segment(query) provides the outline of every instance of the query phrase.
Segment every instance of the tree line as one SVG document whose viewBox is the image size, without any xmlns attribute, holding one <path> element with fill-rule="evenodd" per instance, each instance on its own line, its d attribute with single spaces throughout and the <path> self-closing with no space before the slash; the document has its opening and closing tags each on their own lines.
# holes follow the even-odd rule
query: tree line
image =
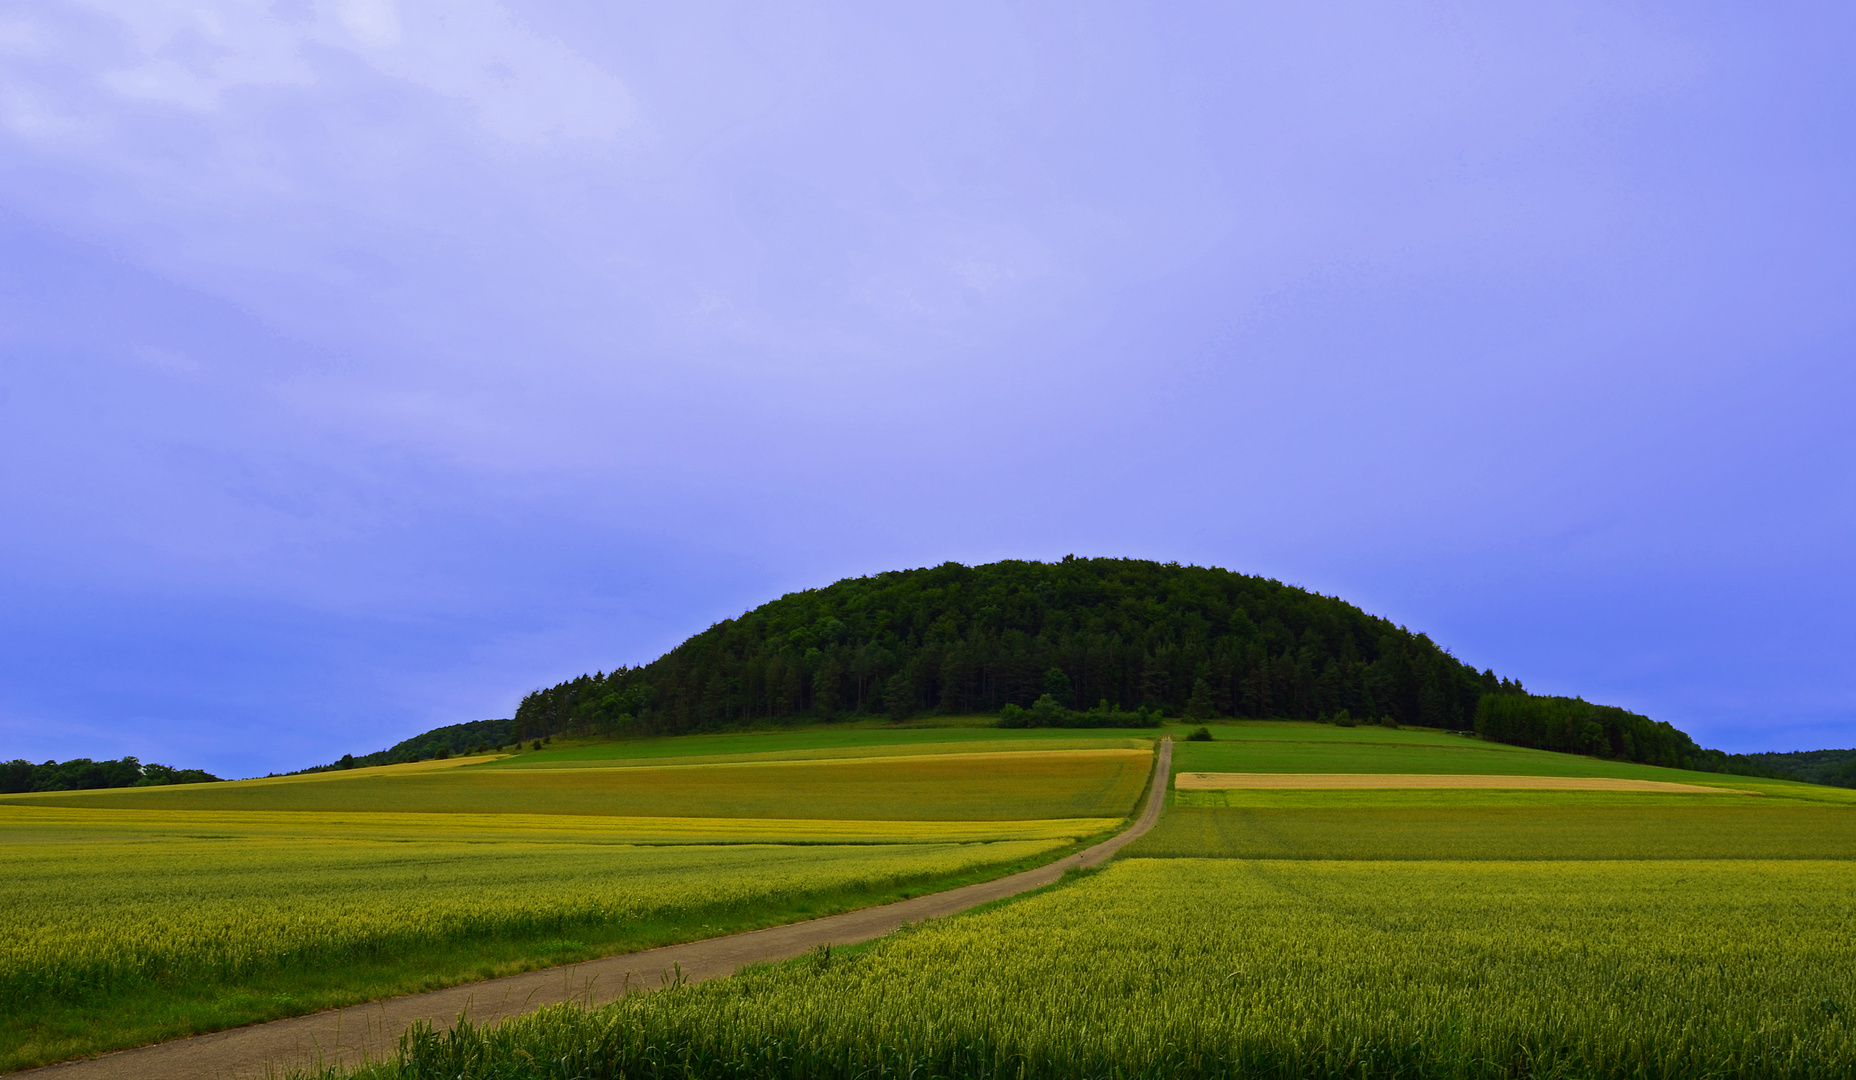
<svg viewBox="0 0 1856 1080">
<path fill-rule="evenodd" d="M 676 734 L 806 719 L 1004 712 L 1008 724 L 1086 722 L 1088 717 L 1122 716 L 1145 724 L 1158 716 L 1323 719 L 1481 731 L 1489 739 L 1638 761 L 1720 768 L 1727 755 L 1703 750 L 1672 726 L 1609 707 L 1528 694 L 1520 683 L 1461 662 L 1432 640 L 1334 597 L 1227 570 L 1141 560 L 1064 558 L 1061 562 L 1007 561 L 970 567 L 958 563 L 844 579 L 827 587 L 791 593 L 697 634 L 651 663 L 585 675 L 526 695 L 514 716 L 514 736 Z M 1037 721 L 1028 716 L 1047 697 Z"/>
<path fill-rule="evenodd" d="M 1600 705 L 1573 698 L 1515 693 L 1492 693 L 1478 701 L 1474 730 L 1485 738 L 1507 744 L 1695 770 L 1779 778 L 1795 778 L 1753 758 L 1700 747 L 1687 734 L 1670 725 L 1618 707 Z"/>
<path fill-rule="evenodd" d="M 1789 778 L 1848 788 L 1856 788 L 1856 749 L 1828 749 L 1824 750 L 1736 755 L 1750 763 L 1773 770 Z"/>
<path fill-rule="evenodd" d="M 486 719 L 442 726 L 410 737 L 386 749 L 363 755 L 346 754 L 335 762 L 302 770 L 303 774 L 418 761 L 485 752 L 511 743 L 512 722 L 508 719 Z"/>
<path fill-rule="evenodd" d="M 132 787 L 211 782 L 221 782 L 222 778 L 198 769 L 177 769 L 157 763 L 142 764 L 136 757 L 128 756 L 118 760 L 94 761 L 85 757 L 62 762 L 50 761 L 34 764 L 22 758 L 0 763 L 0 793 L 16 793 Z"/>
</svg>

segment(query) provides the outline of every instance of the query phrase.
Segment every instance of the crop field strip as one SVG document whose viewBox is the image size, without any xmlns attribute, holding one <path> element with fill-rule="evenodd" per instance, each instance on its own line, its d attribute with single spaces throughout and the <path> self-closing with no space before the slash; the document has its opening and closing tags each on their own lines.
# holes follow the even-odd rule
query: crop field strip
<svg viewBox="0 0 1856 1080">
<path fill-rule="evenodd" d="M 1541 861 L 1568 860 L 1856 860 L 1856 810 L 1803 804 L 1766 805 L 1751 799 L 1727 802 L 1690 796 L 1640 796 L 1648 799 L 1685 798 L 1691 805 L 1653 804 L 1626 807 L 1615 802 L 1556 806 L 1543 801 L 1507 805 L 1359 805 L 1331 808 L 1309 806 L 1213 808 L 1173 805 L 1156 828 L 1127 850 L 1130 857 L 1383 861 L 1390 860 Z"/>
<path fill-rule="evenodd" d="M 1630 778 L 1602 777 L 1367 773 L 1232 773 L 1178 772 L 1173 780 L 1176 790 L 1283 789 L 1337 790 L 1348 789 L 1492 789 L 1582 791 L 1620 791 L 1695 794 L 1747 794 L 1739 789 Z"/>
<path fill-rule="evenodd" d="M 466 844 L 497 844 L 514 840 L 609 845 L 735 844 L 866 844 L 967 843 L 1013 840 L 1069 840 L 1110 831 L 1120 819 L 1107 817 L 1037 820 L 916 821 L 900 820 L 703 818 L 363 812 L 332 814 L 291 811 L 155 811 L 53 806 L 0 806 L 0 849 L 106 841 L 164 843 L 172 839 L 243 839 L 255 841 L 346 840 L 425 844 L 435 837 Z"/>
<path fill-rule="evenodd" d="M 857 956 L 807 959 L 721 981 L 628 997 L 591 1011 L 564 1005 L 485 1028 L 410 1038 L 398 1060 L 354 1074 L 374 1080 L 641 1076 L 1051 1078 L 1399 1077 L 1498 1080 L 1515 1077 L 1786 1078 L 1848 1076 L 1856 1067 L 1856 1027 L 1846 1018 L 1856 989 L 1856 903 L 1847 862 L 1313 862 L 1129 858 L 1065 887 L 890 937 Z"/>
<path fill-rule="evenodd" d="M 1170 805 L 1186 807 L 1248 809 L 1337 809 L 1379 807 L 1452 807 L 1467 810 L 1483 807 L 1514 806 L 1565 807 L 1576 806 L 1606 806 L 1619 807 L 1731 805 L 1745 810 L 1760 806 L 1856 806 L 1852 791 L 1839 792 L 1844 798 L 1802 798 L 1791 792 L 1747 790 L 1760 798 L 1718 800 L 1699 798 L 1692 794 L 1650 791 L 1536 790 L 1505 788 L 1373 788 L 1337 789 L 1262 788 L 1171 791 Z M 1819 789 L 1834 793 L 1839 789 Z"/>
<path fill-rule="evenodd" d="M 638 817 L 797 818 L 868 820 L 1014 820 L 1121 816 L 1145 786 L 1152 750 L 1121 748 L 973 754 L 946 754 L 691 766 L 517 770 L 405 766 L 221 784 L 0 797 L 0 804 L 163 810 L 347 812 L 358 810 L 440 813 L 500 812 Z"/>
<path fill-rule="evenodd" d="M 728 761 L 785 758 L 844 758 L 922 753 L 1093 748 L 1146 748 L 1158 733 L 1152 730 L 998 729 L 995 718 L 987 717 L 932 727 L 896 727 L 892 725 L 835 725 L 819 728 L 551 744 L 538 751 L 525 749 L 502 760 L 498 767 L 550 767 L 556 765 L 626 764 L 676 760 Z M 972 726 L 983 719 L 985 726 Z"/>
<path fill-rule="evenodd" d="M 931 756 L 1109 750 L 1146 750 L 1154 739 L 1084 737 L 1062 739 L 966 741 L 925 745 L 913 743 L 892 745 L 781 749 L 712 755 L 702 754 L 634 756 L 555 755 L 548 750 L 517 754 L 483 762 L 474 766 L 499 770 L 695 766 L 806 761 L 842 761 L 875 758 L 892 759 Z"/>
</svg>

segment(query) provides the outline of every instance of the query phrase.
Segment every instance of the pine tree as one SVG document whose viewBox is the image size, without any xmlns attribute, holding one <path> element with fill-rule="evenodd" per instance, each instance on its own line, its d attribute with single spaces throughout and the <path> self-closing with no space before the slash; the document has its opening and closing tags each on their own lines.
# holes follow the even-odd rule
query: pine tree
<svg viewBox="0 0 1856 1080">
<path fill-rule="evenodd" d="M 1195 682 L 1185 709 L 1185 716 L 1189 719 L 1209 719 L 1214 713 L 1211 688 L 1208 680 L 1201 676 Z"/>
</svg>

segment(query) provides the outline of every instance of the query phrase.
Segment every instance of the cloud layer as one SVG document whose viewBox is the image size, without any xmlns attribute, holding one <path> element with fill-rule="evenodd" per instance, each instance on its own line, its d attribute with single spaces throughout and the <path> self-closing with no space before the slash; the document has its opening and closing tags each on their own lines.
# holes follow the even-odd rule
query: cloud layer
<svg viewBox="0 0 1856 1080">
<path fill-rule="evenodd" d="M 140 755 L 242 772 L 301 766 L 439 723 L 508 713 L 522 690 L 586 669 L 648 659 L 686 634 L 783 591 L 895 566 L 1098 552 L 1215 563 L 1347 595 L 1533 687 L 1626 704 L 1733 749 L 1856 744 L 1856 707 L 1844 677 L 1851 531 L 1852 153 L 1848 15 L 1830 6 L 1792 6 L 1752 19 L 1726 7 L 1359 5 L 932 7 L 223 2 L 19 4 L 0 26 L 0 489 L 10 520 L 0 539 L 0 756 Z"/>
</svg>

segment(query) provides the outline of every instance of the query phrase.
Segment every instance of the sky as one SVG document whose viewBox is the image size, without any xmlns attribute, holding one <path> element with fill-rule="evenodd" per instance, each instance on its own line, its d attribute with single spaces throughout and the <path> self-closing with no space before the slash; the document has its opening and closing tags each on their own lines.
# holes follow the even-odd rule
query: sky
<svg viewBox="0 0 1856 1080">
<path fill-rule="evenodd" d="M 1222 566 L 1347 598 L 1531 689 L 1627 706 L 1732 752 L 1856 745 L 1856 10 L 1846 4 L 916 3 L 570 3 L 563 0 L 17 0 L 0 12 L 0 758 L 121 757 L 251 776 L 372 751 L 439 724 L 510 715 L 524 692 L 588 671 L 648 661 L 690 634 L 787 592 L 888 569 L 1078 553 Z"/>
</svg>

